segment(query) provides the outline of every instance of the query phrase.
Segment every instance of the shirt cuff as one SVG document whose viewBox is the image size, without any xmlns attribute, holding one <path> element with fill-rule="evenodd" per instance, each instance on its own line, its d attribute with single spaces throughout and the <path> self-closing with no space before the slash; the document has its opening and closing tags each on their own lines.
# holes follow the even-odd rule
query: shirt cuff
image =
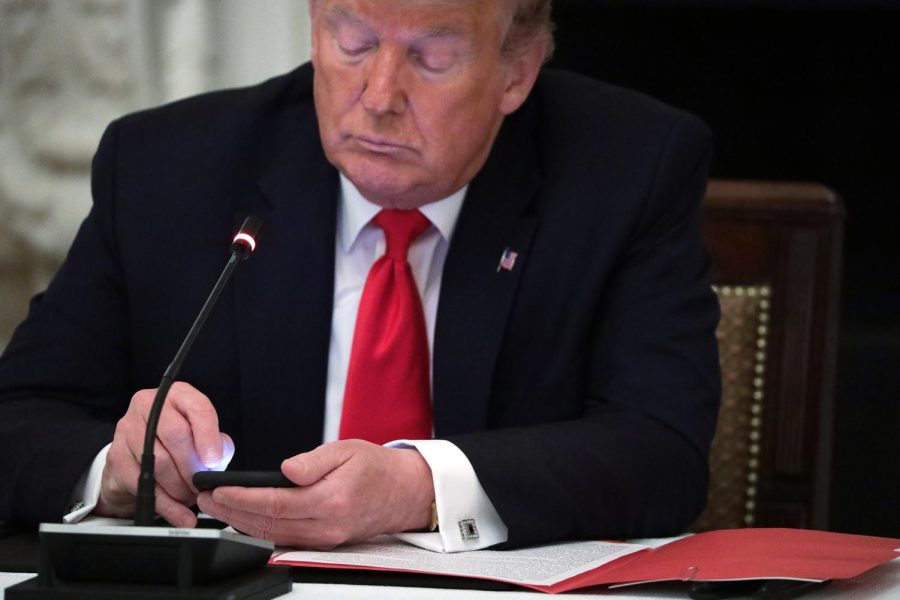
<svg viewBox="0 0 900 600">
<path fill-rule="evenodd" d="M 431 533 L 406 533 L 396 534 L 397 538 L 429 550 L 447 553 L 481 549 L 507 541 L 508 530 L 482 487 L 470 462 L 463 452 L 454 444 L 445 440 L 398 440 L 384 445 L 388 447 L 401 448 L 416 448 L 428 464 L 432 472 L 439 526 L 439 531 Z"/>
<path fill-rule="evenodd" d="M 93 511 L 99 500 L 103 470 L 105 466 L 107 454 L 111 445 L 109 444 L 99 451 L 88 470 L 79 481 L 70 497 L 70 512 L 63 517 L 63 522 L 68 524 L 77 523 Z"/>
</svg>

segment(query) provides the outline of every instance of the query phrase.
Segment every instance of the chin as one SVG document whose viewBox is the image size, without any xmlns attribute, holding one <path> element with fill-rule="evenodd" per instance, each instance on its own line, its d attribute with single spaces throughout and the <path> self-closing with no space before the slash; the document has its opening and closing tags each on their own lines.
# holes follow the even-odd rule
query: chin
<svg viewBox="0 0 900 600">
<path fill-rule="evenodd" d="M 351 168 L 340 168 L 341 172 L 354 184 L 362 195 L 369 201 L 384 207 L 411 208 L 424 204 L 427 200 L 422 201 L 418 196 L 422 194 L 423 188 L 415 182 L 412 178 L 404 177 L 402 173 L 397 173 L 384 169 L 373 170 L 369 169 L 355 169 Z"/>
<path fill-rule="evenodd" d="M 420 199 L 416 193 L 409 188 L 404 186 L 374 185 L 370 186 L 355 184 L 364 198 L 377 205 L 387 208 L 409 209 L 416 208 L 421 205 L 427 203 L 427 200 Z"/>
</svg>

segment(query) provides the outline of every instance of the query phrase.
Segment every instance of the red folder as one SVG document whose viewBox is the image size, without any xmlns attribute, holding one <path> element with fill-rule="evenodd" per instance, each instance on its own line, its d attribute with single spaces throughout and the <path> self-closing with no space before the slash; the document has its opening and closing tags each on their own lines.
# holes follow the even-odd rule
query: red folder
<svg viewBox="0 0 900 600">
<path fill-rule="evenodd" d="M 792 529 L 749 528 L 713 531 L 690 536 L 654 549 L 628 556 L 554 585 L 537 588 L 550 593 L 557 593 L 594 585 L 641 583 L 677 580 L 690 581 L 712 581 L 758 579 L 791 579 L 817 581 L 853 578 L 879 565 L 900 557 L 900 540 L 896 539 Z"/>
</svg>

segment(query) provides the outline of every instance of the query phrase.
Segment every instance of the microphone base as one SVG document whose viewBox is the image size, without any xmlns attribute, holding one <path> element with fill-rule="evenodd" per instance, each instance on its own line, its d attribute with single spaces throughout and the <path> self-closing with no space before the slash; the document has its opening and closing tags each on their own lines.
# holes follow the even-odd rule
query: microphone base
<svg viewBox="0 0 900 600">
<path fill-rule="evenodd" d="M 12 600 L 185 600 L 226 600 L 237 599 L 268 600 L 289 593 L 292 585 L 290 567 L 264 567 L 260 572 L 250 573 L 217 583 L 194 586 L 184 590 L 143 585 L 111 584 L 87 584 L 61 583 L 49 588 L 40 585 L 37 577 L 22 582 L 5 590 L 5 598 Z"/>
<path fill-rule="evenodd" d="M 76 525 L 42 524 L 40 528 L 41 549 L 38 576 L 7 589 L 4 596 L 9 600 L 56 599 L 75 600 L 112 598 L 130 600 L 157 598 L 199 599 L 242 598 L 265 600 L 290 592 L 293 586 L 290 568 L 266 566 L 274 547 L 272 543 L 233 532 L 210 529 L 188 529 L 165 527 L 138 527 L 127 525 Z"/>
</svg>

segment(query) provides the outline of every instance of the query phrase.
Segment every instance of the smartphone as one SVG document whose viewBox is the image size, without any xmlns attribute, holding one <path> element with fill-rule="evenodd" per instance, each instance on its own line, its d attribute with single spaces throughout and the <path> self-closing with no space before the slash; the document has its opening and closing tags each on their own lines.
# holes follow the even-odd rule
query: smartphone
<svg viewBox="0 0 900 600">
<path fill-rule="evenodd" d="M 198 471 L 193 475 L 192 480 L 195 487 L 201 491 L 207 491 L 222 486 L 259 487 L 296 487 L 296 485 L 287 478 L 279 471 Z"/>
</svg>

